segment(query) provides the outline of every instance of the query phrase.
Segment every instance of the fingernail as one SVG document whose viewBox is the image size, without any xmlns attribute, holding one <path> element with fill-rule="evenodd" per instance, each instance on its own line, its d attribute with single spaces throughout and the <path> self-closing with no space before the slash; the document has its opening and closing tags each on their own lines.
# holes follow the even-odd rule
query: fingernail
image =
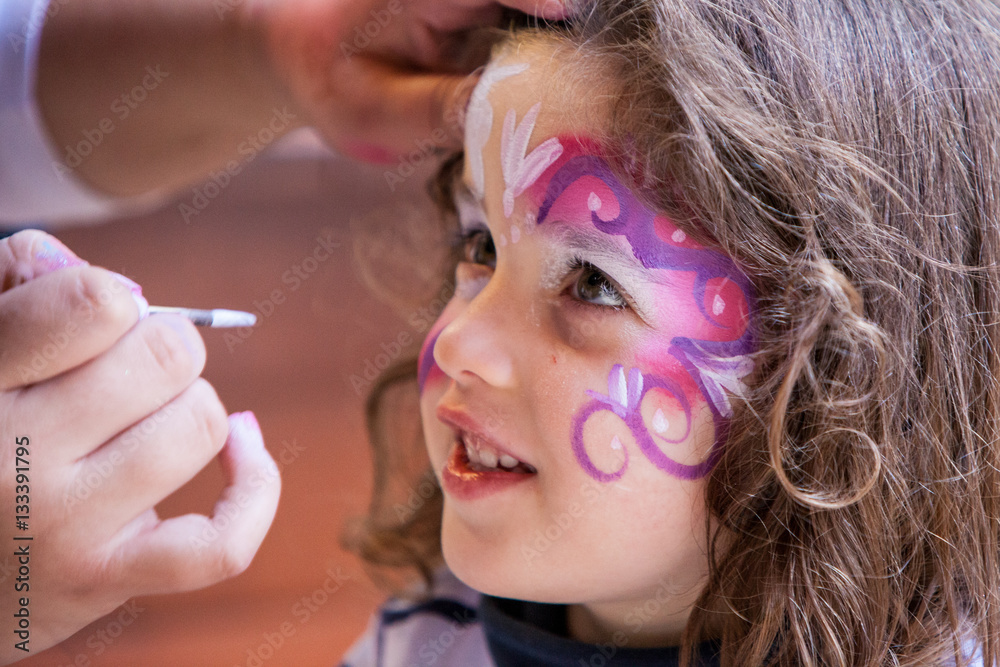
<svg viewBox="0 0 1000 667">
<path fill-rule="evenodd" d="M 87 264 L 88 263 L 78 257 L 63 244 L 53 237 L 45 239 L 42 243 L 40 250 L 36 253 L 36 258 L 42 265 L 46 271 L 54 271 L 59 269 Z"/>
<path fill-rule="evenodd" d="M 255 415 L 252 411 L 245 411 L 240 414 L 244 421 L 248 426 L 259 434 L 261 433 L 259 423 Z"/>
<path fill-rule="evenodd" d="M 114 273 L 113 275 L 123 284 L 128 288 L 137 306 L 140 320 L 144 319 L 148 316 L 149 310 L 149 306 L 148 302 L 143 296 L 141 286 L 125 276 L 120 274 Z"/>
<path fill-rule="evenodd" d="M 251 410 L 239 413 L 235 413 L 229 417 L 230 429 L 230 438 L 235 437 L 247 445 L 263 455 L 258 459 L 258 463 L 264 466 L 264 475 L 271 480 L 280 480 L 280 469 L 266 448 L 261 430 L 255 415 Z"/>
<path fill-rule="evenodd" d="M 230 415 L 229 420 L 231 435 L 236 436 L 241 440 L 248 444 L 252 443 L 257 445 L 260 449 L 264 449 L 264 445 L 262 433 L 257 419 L 252 411 L 246 411 Z"/>
</svg>

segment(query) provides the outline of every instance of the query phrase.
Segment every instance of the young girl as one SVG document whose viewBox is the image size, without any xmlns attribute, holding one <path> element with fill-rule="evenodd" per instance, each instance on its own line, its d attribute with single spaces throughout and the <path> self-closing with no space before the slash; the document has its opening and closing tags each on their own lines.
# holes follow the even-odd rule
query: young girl
<svg viewBox="0 0 1000 667">
<path fill-rule="evenodd" d="M 998 661 L 1000 482 L 1000 266 L 1000 9 L 990 2 L 826 0 L 599 0 L 580 9 L 570 25 L 515 32 L 496 52 L 467 107 L 464 155 L 446 164 L 439 182 L 460 228 L 453 297 L 430 332 L 417 362 L 386 377 L 370 405 L 379 474 L 371 513 L 355 545 L 373 565 L 416 568 L 430 585 L 422 597 L 391 599 L 344 663 L 348 665 L 664 665 L 995 665 Z M 389 421 L 386 410 L 404 407 L 409 390 L 417 391 L 429 472 L 408 487 L 393 477 L 414 413 Z"/>
</svg>

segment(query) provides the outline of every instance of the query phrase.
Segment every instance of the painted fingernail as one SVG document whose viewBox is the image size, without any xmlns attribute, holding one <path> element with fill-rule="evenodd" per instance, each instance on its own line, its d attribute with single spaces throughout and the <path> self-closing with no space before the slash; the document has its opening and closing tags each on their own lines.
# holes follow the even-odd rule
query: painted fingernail
<svg viewBox="0 0 1000 667">
<path fill-rule="evenodd" d="M 266 452 L 263 436 L 258 422 L 255 415 L 251 410 L 230 415 L 229 419 L 230 429 L 230 438 L 234 438 L 255 449 Z M 279 474 L 273 460 L 269 460 L 268 469 L 268 474 L 273 476 Z"/>
<path fill-rule="evenodd" d="M 39 250 L 36 254 L 36 258 L 45 270 L 49 272 L 68 267 L 83 265 L 88 264 L 78 257 L 63 244 L 52 236 L 43 241 Z"/>
<path fill-rule="evenodd" d="M 252 411 L 243 411 L 240 415 L 248 427 L 260 434 L 261 430 L 257 419 L 255 415 Z"/>
<path fill-rule="evenodd" d="M 149 310 L 149 306 L 148 302 L 143 296 L 141 286 L 135 282 L 123 275 L 115 273 L 114 276 L 123 284 L 128 288 L 138 308 L 140 321 L 148 316 Z"/>
<path fill-rule="evenodd" d="M 259 425 L 253 412 L 249 411 L 234 413 L 229 417 L 231 435 L 239 436 L 239 439 L 245 442 L 252 442 L 261 446 L 263 445 L 263 440 Z"/>
</svg>

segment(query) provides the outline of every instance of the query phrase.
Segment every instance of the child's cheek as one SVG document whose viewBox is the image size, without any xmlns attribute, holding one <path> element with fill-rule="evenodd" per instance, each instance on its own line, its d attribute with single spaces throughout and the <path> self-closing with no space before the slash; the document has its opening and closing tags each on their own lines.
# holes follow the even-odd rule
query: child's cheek
<svg viewBox="0 0 1000 667">
<path fill-rule="evenodd" d="M 657 338 L 639 346 L 636 352 L 635 362 L 637 366 L 643 368 L 647 374 L 667 379 L 676 386 L 686 402 L 690 405 L 696 406 L 705 401 L 700 388 L 681 361 L 671 354 L 671 340 Z"/>
</svg>

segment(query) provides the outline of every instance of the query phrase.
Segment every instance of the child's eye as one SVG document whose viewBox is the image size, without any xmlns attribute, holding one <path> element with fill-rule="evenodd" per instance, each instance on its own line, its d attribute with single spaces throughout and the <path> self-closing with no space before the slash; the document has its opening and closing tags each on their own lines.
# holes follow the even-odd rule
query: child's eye
<svg viewBox="0 0 1000 667">
<path fill-rule="evenodd" d="M 627 308 L 629 304 L 618 285 L 602 271 L 588 262 L 575 258 L 571 264 L 571 268 L 576 274 L 575 278 L 569 288 L 572 296 L 584 302 L 597 306 L 621 309 Z"/>
<path fill-rule="evenodd" d="M 496 268 L 496 248 L 490 232 L 484 229 L 472 229 L 463 233 L 462 240 L 462 259 L 467 262 L 485 265 L 492 268 Z"/>
</svg>

